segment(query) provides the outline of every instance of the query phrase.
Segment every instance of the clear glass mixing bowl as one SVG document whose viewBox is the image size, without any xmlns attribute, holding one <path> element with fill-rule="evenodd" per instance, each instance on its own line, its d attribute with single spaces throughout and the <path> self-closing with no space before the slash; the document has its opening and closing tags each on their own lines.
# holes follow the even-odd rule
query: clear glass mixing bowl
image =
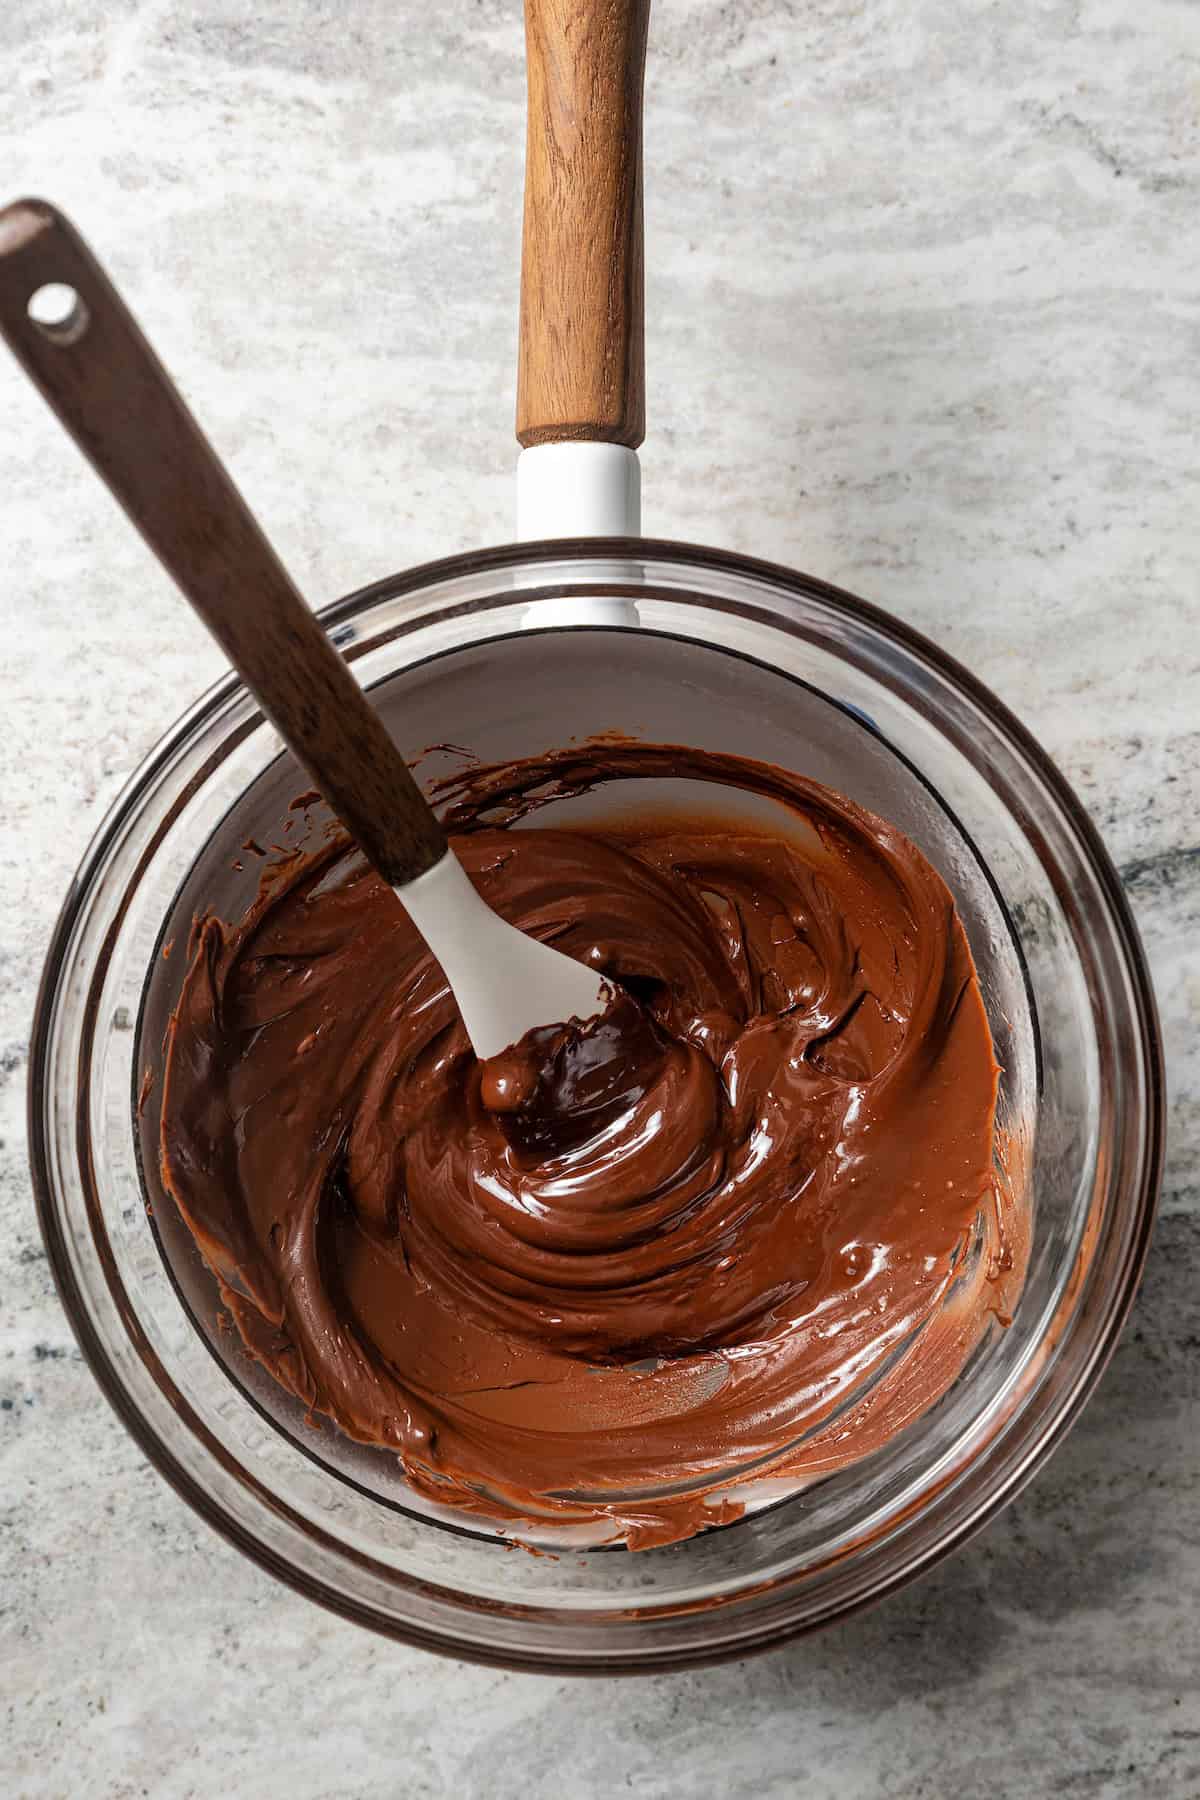
<svg viewBox="0 0 1200 1800">
<path fill-rule="evenodd" d="M 803 576 L 729 554 L 645 541 L 524 545 L 450 560 L 381 582 L 331 607 L 323 616 L 407 755 L 453 743 L 487 758 L 521 755 L 607 730 L 768 759 L 826 782 L 894 821 L 918 843 L 954 891 L 974 952 L 1001 1064 L 1001 1125 L 1029 1154 L 1035 1213 L 1028 1277 L 1010 1325 L 993 1323 L 944 1397 L 875 1455 L 785 1498 L 752 1490 L 746 1518 L 679 1545 L 637 1553 L 536 1538 L 555 1553 L 533 1555 L 410 1495 L 394 1460 L 312 1424 L 218 1326 L 215 1286 L 157 1181 L 157 1104 L 138 1105 L 182 978 L 190 919 L 206 905 L 233 916 L 253 896 L 260 865 L 245 841 L 287 842 L 288 802 L 306 782 L 237 680 L 224 680 L 185 716 L 126 787 L 85 856 L 54 933 L 34 1024 L 30 1095 L 31 1155 L 43 1231 L 62 1297 L 86 1356 L 109 1399 L 154 1463 L 202 1515 L 263 1566 L 346 1617 L 427 1647 L 521 1668 L 646 1671 L 741 1654 L 841 1616 L 908 1579 L 980 1526 L 1029 1476 L 1069 1424 L 1104 1365 L 1132 1299 L 1152 1223 L 1163 1145 L 1161 1054 L 1148 972 L 1111 864 L 1077 800 L 1027 733 L 987 691 L 931 644 L 857 599 Z M 636 600 L 641 625 L 625 629 L 569 623 L 600 590 Z"/>
</svg>

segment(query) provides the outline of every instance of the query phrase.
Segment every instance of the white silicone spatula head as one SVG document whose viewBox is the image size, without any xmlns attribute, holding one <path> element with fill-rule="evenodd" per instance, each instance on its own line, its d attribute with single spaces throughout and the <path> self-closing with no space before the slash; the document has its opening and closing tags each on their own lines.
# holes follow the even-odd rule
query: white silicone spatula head
<svg viewBox="0 0 1200 1800">
<path fill-rule="evenodd" d="M 423 875 L 395 890 L 446 973 L 477 1056 L 493 1057 L 537 1027 L 574 1019 L 588 1020 L 603 1010 L 609 997 L 608 986 L 595 971 L 512 926 L 483 901 L 454 853 L 450 851 Z"/>
</svg>

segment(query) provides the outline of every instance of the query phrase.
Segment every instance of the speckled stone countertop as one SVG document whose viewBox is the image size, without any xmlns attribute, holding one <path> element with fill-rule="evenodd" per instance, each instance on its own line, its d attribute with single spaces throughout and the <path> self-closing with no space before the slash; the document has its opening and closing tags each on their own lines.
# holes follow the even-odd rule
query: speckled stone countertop
<svg viewBox="0 0 1200 1800">
<path fill-rule="evenodd" d="M 23 1094 L 32 998 L 52 919 L 80 852 L 123 778 L 222 663 L 12 363 L 0 359 L 1 690 L 0 774 L 0 1792 L 19 1796 L 328 1797 L 887 1796 L 1188 1796 L 1200 1793 L 1200 640 L 1197 432 L 1200 412 L 1200 13 L 1182 0 L 657 1 L 648 87 L 648 440 L 644 456 L 647 531 L 728 544 L 818 572 L 889 606 L 967 661 L 1047 743 L 1104 831 L 1143 931 L 1161 999 L 1173 1111 L 1162 1215 L 1137 1311 L 1100 1389 L 1053 1462 L 983 1536 L 913 1588 L 844 1627 L 749 1663 L 633 1684 L 516 1677 L 452 1664 L 372 1639 L 278 1587 L 200 1524 L 149 1468 L 99 1396 L 59 1308 L 38 1236 L 25 1161 Z M 0 191 L 42 191 L 73 212 L 124 288 L 309 595 L 323 602 L 395 567 L 511 535 L 514 350 L 524 96 L 519 1 L 321 0 L 9 0 L 0 11 Z"/>
</svg>

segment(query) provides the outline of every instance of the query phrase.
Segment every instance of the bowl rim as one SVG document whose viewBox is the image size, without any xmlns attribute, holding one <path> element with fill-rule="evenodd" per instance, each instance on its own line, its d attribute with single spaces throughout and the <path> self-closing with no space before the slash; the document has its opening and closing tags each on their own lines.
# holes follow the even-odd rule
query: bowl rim
<svg viewBox="0 0 1200 1800">
<path fill-rule="evenodd" d="M 27 1098 L 28 1155 L 38 1221 L 58 1295 L 85 1360 L 105 1397 L 154 1468 L 203 1519 L 250 1559 L 307 1599 L 384 1636 L 451 1657 L 512 1670 L 562 1674 L 652 1673 L 696 1667 L 765 1650 L 865 1609 L 919 1576 L 974 1536 L 1023 1488 L 1059 1444 L 1093 1391 L 1118 1341 L 1140 1282 L 1155 1219 L 1165 1151 L 1165 1074 L 1161 1034 L 1148 964 L 1129 905 L 1100 834 L 1066 779 L 1030 732 L 989 688 L 922 632 L 849 591 L 778 563 L 677 540 L 642 538 L 568 538 L 493 546 L 434 560 L 376 580 L 317 610 L 331 637 L 366 608 L 453 580 L 522 565 L 589 563 L 622 559 L 721 572 L 768 584 L 778 596 L 817 599 L 834 613 L 891 640 L 984 712 L 1026 761 L 1061 809 L 1102 895 L 1127 979 L 1146 1085 L 1140 1176 L 1119 1285 L 1110 1295 L 1087 1362 L 1052 1419 L 1033 1431 L 1021 1457 L 959 1522 L 874 1585 L 870 1593 L 841 1600 L 811 1619 L 767 1618 L 731 1641 L 624 1654 L 618 1649 L 577 1656 L 568 1651 L 524 1653 L 451 1637 L 393 1617 L 298 1568 L 234 1516 L 179 1461 L 135 1405 L 92 1322 L 73 1271 L 54 1190 L 43 1103 L 59 984 L 68 947 L 107 849 L 163 770 L 192 733 L 245 688 L 234 671 L 217 679 L 164 733 L 115 796 L 82 855 L 49 938 L 32 1020 Z M 1044 1395 L 1037 1394 L 1023 1412 L 1044 1410 Z M 781 1600 L 795 1577 L 771 1584 Z M 471 601 L 447 612 L 474 610 Z"/>
</svg>

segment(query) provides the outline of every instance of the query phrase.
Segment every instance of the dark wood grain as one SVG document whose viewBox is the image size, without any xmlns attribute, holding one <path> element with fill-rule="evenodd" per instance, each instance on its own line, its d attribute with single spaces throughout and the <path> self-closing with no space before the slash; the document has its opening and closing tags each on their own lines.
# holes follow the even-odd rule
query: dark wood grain
<svg viewBox="0 0 1200 1800">
<path fill-rule="evenodd" d="M 268 715 L 383 877 L 399 886 L 432 866 L 446 850 L 444 834 L 382 723 L 290 578 L 150 346 L 92 254 L 69 222 L 45 202 L 28 199 L 0 211 L 0 332 L 44 397 L 207 625 Z M 76 317 L 63 327 L 45 328 L 28 316 L 29 298 L 47 283 L 66 283 L 78 296 Z"/>
<path fill-rule="evenodd" d="M 566 440 L 606 441 L 637 448 L 645 431 L 642 176 L 642 92 L 650 0 L 525 0 L 528 100 L 517 416 L 517 437 L 523 446 Z"/>
</svg>

